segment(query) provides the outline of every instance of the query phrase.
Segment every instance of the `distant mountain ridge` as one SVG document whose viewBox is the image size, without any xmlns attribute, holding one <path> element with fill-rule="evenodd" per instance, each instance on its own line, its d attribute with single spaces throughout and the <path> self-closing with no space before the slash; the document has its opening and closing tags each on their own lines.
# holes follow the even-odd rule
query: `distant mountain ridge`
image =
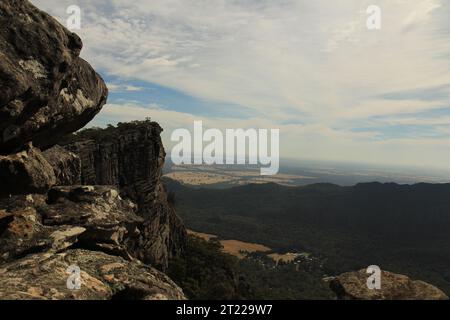
<svg viewBox="0 0 450 320">
<path fill-rule="evenodd" d="M 379 222 L 397 220 L 411 227 L 410 231 L 415 231 L 419 232 L 428 226 L 446 228 L 450 226 L 450 184 L 433 184 L 421 183 L 413 185 L 403 185 L 392 183 L 364 183 L 358 184 L 353 187 L 342 187 L 337 185 L 324 183 L 298 187 L 291 187 L 279 185 L 274 183 L 262 184 L 252 184 L 221 190 L 200 188 L 196 190 L 184 186 L 172 180 L 167 183 L 168 188 L 174 191 L 188 191 L 193 198 L 190 202 L 197 202 L 197 197 L 207 197 L 206 202 L 198 203 L 199 208 L 207 207 L 207 202 L 222 200 L 223 202 L 232 201 L 251 207 L 250 199 L 254 201 L 254 206 L 261 204 L 268 204 L 260 207 L 258 211 L 251 210 L 245 215 L 271 218 L 275 212 L 280 217 L 279 207 L 271 207 L 270 203 L 275 200 L 283 200 L 280 206 L 284 209 L 282 213 L 283 217 L 295 220 L 307 219 L 311 222 L 329 225 L 339 222 L 346 223 L 339 219 L 353 214 L 352 220 L 345 224 L 349 227 L 355 225 L 360 226 L 372 222 Z M 242 209 L 232 205 L 227 211 L 228 215 L 239 214 Z M 366 210 L 364 215 L 360 214 L 362 210 Z M 415 225 L 421 218 L 420 225 Z M 403 220 L 407 216 L 409 220 Z M 439 222 L 444 224 L 435 225 Z"/>
</svg>

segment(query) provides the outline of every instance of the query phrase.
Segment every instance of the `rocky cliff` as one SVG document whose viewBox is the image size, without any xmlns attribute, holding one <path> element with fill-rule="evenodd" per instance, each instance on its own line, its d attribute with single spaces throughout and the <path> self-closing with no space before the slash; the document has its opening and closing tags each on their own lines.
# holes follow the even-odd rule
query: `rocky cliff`
<svg viewBox="0 0 450 320">
<path fill-rule="evenodd" d="M 130 199 L 137 204 L 137 213 L 144 218 L 144 222 L 140 229 L 142 236 L 136 250 L 137 257 L 142 260 L 164 269 L 170 257 L 177 254 L 184 245 L 186 238 L 186 232 L 182 223 L 167 199 L 167 195 L 161 180 L 162 170 L 166 155 L 160 138 L 161 128 L 157 123 L 149 121 L 136 121 L 132 123 L 119 124 L 116 128 L 111 126 L 106 129 L 90 129 L 71 136 L 65 148 L 78 155 L 81 160 L 81 180 L 83 184 L 92 185 L 109 185 L 117 187 L 120 191 L 122 197 Z"/>
<path fill-rule="evenodd" d="M 114 142 L 93 140 L 77 142 L 66 149 L 55 145 L 62 137 L 83 127 L 100 111 L 107 98 L 107 88 L 101 77 L 79 56 L 82 46 L 81 40 L 51 17 L 24 0 L 1 0 L 0 5 L 0 299 L 184 299 L 180 288 L 154 266 L 164 269 L 170 256 L 182 249 L 185 233 L 183 226 L 168 202 L 165 192 L 159 180 L 164 159 L 164 152 L 159 135 L 161 129 L 155 123 L 139 125 L 134 130 L 118 131 Z M 78 286 L 68 286 L 74 278 Z"/>
</svg>

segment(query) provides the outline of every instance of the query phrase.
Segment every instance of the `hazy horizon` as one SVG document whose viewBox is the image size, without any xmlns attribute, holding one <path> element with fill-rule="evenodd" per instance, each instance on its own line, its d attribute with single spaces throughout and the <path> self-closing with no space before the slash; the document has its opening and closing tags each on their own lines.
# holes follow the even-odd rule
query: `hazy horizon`
<svg viewBox="0 0 450 320">
<path fill-rule="evenodd" d="M 368 163 L 340 162 L 323 160 L 305 159 L 280 159 L 280 172 L 272 178 L 275 178 L 279 175 L 291 174 L 300 175 L 308 178 L 298 180 L 292 185 L 307 185 L 319 183 L 330 183 L 345 186 L 351 186 L 361 183 L 368 183 L 377 182 L 384 183 L 413 184 L 422 183 L 445 184 L 450 183 L 450 171 L 420 167 L 390 166 L 376 165 Z M 182 165 L 183 170 L 201 173 L 209 173 L 220 174 L 226 170 L 232 172 L 244 172 L 259 171 L 259 165 L 231 165 L 223 164 L 211 166 L 213 170 L 205 165 Z M 173 172 L 173 167 L 179 167 L 173 163 L 168 153 L 166 157 L 165 169 L 166 173 Z M 267 182 L 271 181 L 270 176 Z M 249 180 L 248 183 L 253 182 Z"/>
</svg>

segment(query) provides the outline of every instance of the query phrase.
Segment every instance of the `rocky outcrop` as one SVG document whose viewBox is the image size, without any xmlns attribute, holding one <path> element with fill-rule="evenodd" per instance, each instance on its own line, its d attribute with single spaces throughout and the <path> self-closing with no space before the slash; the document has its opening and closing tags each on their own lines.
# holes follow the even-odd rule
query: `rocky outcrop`
<svg viewBox="0 0 450 320">
<path fill-rule="evenodd" d="M 40 253 L 27 256 L 19 260 L 0 266 L 0 298 L 9 300 L 24 299 L 94 300 L 133 299 L 146 300 L 176 300 L 185 299 L 181 289 L 162 273 L 137 261 L 128 261 L 116 256 L 109 255 L 99 252 L 75 249 L 62 252 L 57 254 L 47 253 Z M 79 275 L 80 285 L 79 289 L 69 289 L 68 282 L 72 281 L 76 285 L 77 278 L 70 278 L 77 275 L 70 272 L 79 268 Z"/>
<path fill-rule="evenodd" d="M 369 276 L 365 269 L 355 272 L 350 272 L 339 275 L 330 282 L 330 287 L 336 294 L 338 299 L 349 300 L 438 300 L 449 300 L 444 292 L 434 286 L 422 281 L 417 280 L 413 280 L 406 276 L 385 271 L 381 271 L 381 287 L 379 290 L 375 289 L 369 289 L 367 285 L 367 280 Z"/>
<path fill-rule="evenodd" d="M 48 194 L 48 198 L 45 205 L 39 207 L 39 211 L 44 225 L 55 226 L 60 226 L 69 225 L 82 227 L 86 229 L 80 236 L 77 243 L 84 248 L 89 248 L 93 250 L 102 251 L 121 256 L 125 258 L 131 258 L 130 249 L 135 250 L 134 240 L 139 234 L 138 225 L 142 224 L 143 219 L 136 215 L 134 211 L 135 206 L 131 201 L 121 199 L 118 192 L 113 188 L 105 186 L 73 186 L 69 187 L 56 187 L 50 190 Z"/>
<path fill-rule="evenodd" d="M 4 156 L 0 155 L 0 196 L 31 193 L 45 193 L 54 185 L 64 186 L 73 185 L 79 185 L 81 181 L 81 162 L 78 156 L 57 145 L 43 152 L 36 148 L 30 143 L 25 150 L 17 153 Z"/>
<path fill-rule="evenodd" d="M 75 131 L 85 126 L 101 109 L 107 99 L 107 89 L 104 82 L 88 63 L 79 58 L 82 45 L 80 38 L 66 29 L 54 19 L 25 0 L 1 0 L 0 6 L 0 155 L 22 150 L 25 144 L 33 140 L 34 147 L 46 148 L 56 143 L 62 135 Z"/>
<path fill-rule="evenodd" d="M 132 123 L 120 124 L 116 127 L 110 127 L 106 129 L 91 129 L 74 136 L 66 148 L 80 157 L 82 164 L 82 183 L 90 185 L 112 185 L 119 188 L 122 197 L 130 199 L 138 205 L 137 213 L 146 220 L 140 228 L 141 235 L 139 243 L 138 258 L 164 269 L 167 265 L 170 257 L 177 254 L 186 241 L 186 233 L 182 223 L 172 207 L 168 202 L 166 192 L 161 181 L 162 170 L 164 163 L 165 153 L 160 136 L 162 129 L 158 124 L 150 121 L 137 121 Z"/>
<path fill-rule="evenodd" d="M 75 132 L 89 122 L 101 109 L 107 98 L 107 89 L 102 79 L 79 55 L 82 45 L 81 40 L 49 16 L 24 0 L 1 0 L 0 5 L 0 299 L 184 299 L 183 292 L 170 279 L 154 267 L 165 268 L 170 256 L 182 248 L 185 234 L 184 228 L 170 205 L 160 181 L 164 152 L 159 135 L 161 129 L 155 124 L 149 127 L 138 126 L 135 133 L 120 132 L 116 142 L 103 143 L 94 139 L 85 143 L 94 149 L 82 148 L 83 143 L 72 145 L 77 154 L 56 145 L 64 135 Z M 70 270 L 79 270 L 78 285 L 74 288 L 69 286 Z"/>
<path fill-rule="evenodd" d="M 139 243 L 140 232 L 138 227 L 145 220 L 135 214 L 136 207 L 131 201 L 122 199 L 114 188 L 106 186 L 73 186 L 69 187 L 53 187 L 46 196 L 37 194 L 33 195 L 8 197 L 0 200 L 0 278 L 0 299 L 101 299 L 124 298 L 147 299 L 183 299 L 184 296 L 180 289 L 163 274 L 135 258 L 138 254 L 135 250 L 141 250 Z M 71 264 L 81 269 L 81 289 L 75 291 L 68 288 L 66 282 L 69 277 L 66 271 Z"/>
<path fill-rule="evenodd" d="M 39 149 L 33 148 L 31 144 L 25 150 L 15 154 L 4 156 L 0 156 L 0 196 L 3 196 L 11 194 L 44 193 L 52 186 L 56 183 L 56 179 L 53 168 L 46 160 Z"/>
<path fill-rule="evenodd" d="M 56 253 L 66 249 L 78 241 L 78 237 L 86 231 L 84 227 L 68 226 L 45 226 L 40 221 L 40 216 L 35 207 L 31 206 L 30 207 L 16 208 L 11 211 L 0 210 L 0 263 L 11 262 L 33 253 L 42 252 Z M 34 201 L 39 201 L 38 196 L 33 196 L 29 195 L 26 200 L 20 203 L 31 203 Z"/>
<path fill-rule="evenodd" d="M 79 157 L 73 153 L 68 151 L 57 145 L 43 152 L 43 156 L 52 167 L 56 178 L 56 185 L 61 186 L 77 185 L 81 184 L 81 161 Z"/>
</svg>

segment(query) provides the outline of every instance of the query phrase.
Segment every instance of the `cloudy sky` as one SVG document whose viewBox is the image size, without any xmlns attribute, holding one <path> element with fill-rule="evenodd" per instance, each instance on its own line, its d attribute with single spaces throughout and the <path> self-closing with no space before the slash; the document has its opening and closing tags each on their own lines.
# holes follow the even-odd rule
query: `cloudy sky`
<svg viewBox="0 0 450 320">
<path fill-rule="evenodd" d="M 65 24 L 67 6 L 75 4 L 82 8 L 82 29 L 77 32 L 84 41 L 83 57 L 89 61 L 107 81 L 111 92 L 108 104 L 92 124 L 102 126 L 106 124 L 150 117 L 165 128 L 164 141 L 170 149 L 170 132 L 176 128 L 192 128 L 194 120 L 203 120 L 205 127 L 218 128 L 280 128 L 281 157 L 286 158 L 353 161 L 369 163 L 450 168 L 450 0 L 215 0 L 31 0 L 34 4 L 50 13 Z M 382 29 L 377 31 L 366 29 L 367 7 L 374 4 L 382 9 Z"/>
</svg>

